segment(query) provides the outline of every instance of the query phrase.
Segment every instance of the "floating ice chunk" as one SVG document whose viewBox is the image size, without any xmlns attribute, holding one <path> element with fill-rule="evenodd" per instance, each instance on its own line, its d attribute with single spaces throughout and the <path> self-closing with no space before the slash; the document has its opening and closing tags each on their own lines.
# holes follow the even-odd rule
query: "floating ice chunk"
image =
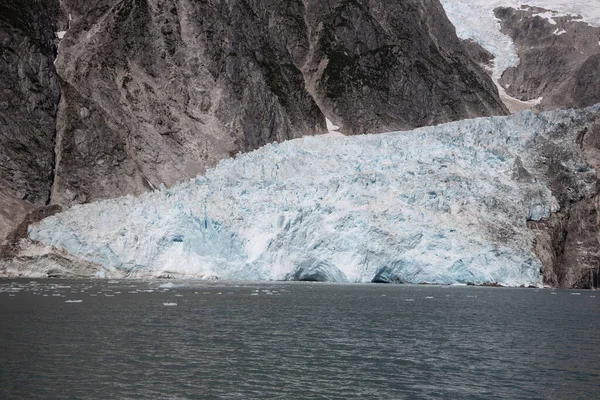
<svg viewBox="0 0 600 400">
<path fill-rule="evenodd" d="M 84 301 L 82 300 L 66 300 L 65 303 L 81 303 Z"/>
<path fill-rule="evenodd" d="M 179 304 L 172 302 L 166 302 L 162 304 L 165 306 L 176 306 Z"/>
</svg>

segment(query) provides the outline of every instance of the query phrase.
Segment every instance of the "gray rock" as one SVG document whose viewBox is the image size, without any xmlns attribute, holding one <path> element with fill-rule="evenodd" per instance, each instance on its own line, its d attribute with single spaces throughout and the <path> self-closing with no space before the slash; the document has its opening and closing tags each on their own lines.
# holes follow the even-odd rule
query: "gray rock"
<svg viewBox="0 0 600 400">
<path fill-rule="evenodd" d="M 269 31 L 268 10 L 263 5 L 261 15 L 254 13 L 245 2 L 202 3 L 183 1 L 127 1 L 64 1 L 63 6 L 72 18 L 70 29 L 61 43 L 57 66 L 65 87 L 58 120 L 57 175 L 53 189 L 52 202 L 66 205 L 129 194 L 137 194 L 163 184 L 170 186 L 201 173 L 222 159 L 269 143 L 326 132 L 325 118 L 310 95 L 305 91 L 303 77 L 282 41 Z"/>
<path fill-rule="evenodd" d="M 552 19 L 557 23 L 552 25 L 548 20 L 533 14 L 547 10 L 524 6 L 520 9 L 508 8 L 497 8 L 494 13 L 501 21 L 502 32 L 511 37 L 515 43 L 520 62 L 517 67 L 510 68 L 503 74 L 501 83 L 509 95 L 522 100 L 530 100 L 543 97 L 542 101 L 536 108 L 542 110 L 547 110 L 566 107 L 581 108 L 600 102 L 600 48 L 599 44 L 600 28 L 593 27 L 572 17 L 556 17 Z"/>
<path fill-rule="evenodd" d="M 467 39 L 462 41 L 464 47 L 467 52 L 476 63 L 483 67 L 486 72 L 491 76 L 493 71 L 493 63 L 495 56 L 490 52 L 484 48 L 478 43 L 471 39 Z"/>
<path fill-rule="evenodd" d="M 58 12 L 58 0 L 25 0 L 17 2 L 6 0 L 0 0 L 0 245 L 8 232 L 16 226 L 33 207 L 45 205 L 49 200 L 53 176 L 54 156 L 54 143 L 57 107 L 60 94 L 59 85 L 53 63 L 56 51 L 54 28 Z"/>
<path fill-rule="evenodd" d="M 548 177 L 552 182 L 552 191 L 560 206 L 560 211 L 555 213 L 548 219 L 537 221 L 528 221 L 528 226 L 536 235 L 535 252 L 543 264 L 542 273 L 546 284 L 556 287 L 589 289 L 597 282 L 600 262 L 600 230 L 598 217 L 600 213 L 600 115 L 596 115 L 585 124 L 579 127 L 578 146 L 588 164 L 576 165 L 564 162 L 565 149 L 540 143 L 545 164 L 538 166 L 545 170 Z M 585 177 L 591 165 L 596 171 L 595 181 L 581 180 L 578 176 Z M 559 129 L 556 134 L 561 134 Z"/>
<path fill-rule="evenodd" d="M 308 88 L 326 115 L 347 134 L 357 134 L 405 129 L 479 116 L 501 115 L 508 113 L 497 93 L 496 87 L 482 69 L 472 61 L 448 19 L 438 0 L 385 1 L 368 1 L 313 0 L 306 2 L 305 20 L 309 27 L 310 49 L 299 48 L 297 59 L 306 58 L 303 68 Z"/>
</svg>

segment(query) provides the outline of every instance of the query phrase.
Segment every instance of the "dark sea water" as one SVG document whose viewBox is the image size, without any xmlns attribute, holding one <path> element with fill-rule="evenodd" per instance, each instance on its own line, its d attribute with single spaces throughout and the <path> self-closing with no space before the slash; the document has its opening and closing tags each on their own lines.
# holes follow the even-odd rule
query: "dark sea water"
<svg viewBox="0 0 600 400">
<path fill-rule="evenodd" d="M 462 287 L 371 285 L 216 283 L 81 281 L 0 281 L 0 399 L 600 399 L 600 292 Z"/>
</svg>

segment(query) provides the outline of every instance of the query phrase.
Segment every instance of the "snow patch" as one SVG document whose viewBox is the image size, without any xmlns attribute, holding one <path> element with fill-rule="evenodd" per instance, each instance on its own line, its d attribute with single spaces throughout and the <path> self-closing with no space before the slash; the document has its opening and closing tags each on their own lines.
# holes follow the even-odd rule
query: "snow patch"
<svg viewBox="0 0 600 400">
<path fill-rule="evenodd" d="M 566 30 L 562 29 L 563 30 L 559 30 L 559 28 L 555 28 L 557 29 L 552 33 L 555 35 L 559 36 L 566 33 Z"/>
</svg>

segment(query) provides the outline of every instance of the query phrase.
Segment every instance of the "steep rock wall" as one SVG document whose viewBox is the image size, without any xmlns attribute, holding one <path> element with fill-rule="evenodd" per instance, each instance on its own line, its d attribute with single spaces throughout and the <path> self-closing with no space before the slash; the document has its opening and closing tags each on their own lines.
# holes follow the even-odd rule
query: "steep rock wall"
<svg viewBox="0 0 600 400">
<path fill-rule="evenodd" d="M 42 206 L 48 202 L 53 177 L 55 128 L 57 108 L 60 92 L 58 80 L 53 63 L 56 50 L 54 30 L 58 13 L 58 0 L 28 0 L 18 1 L 0 0 L 0 245 L 8 232 L 18 225 L 26 213 L 37 206 Z"/>
<path fill-rule="evenodd" d="M 593 190 L 581 190 L 581 184 L 573 180 L 567 164 L 558 160 L 564 160 L 562 150 L 553 146 L 545 146 L 544 159 L 547 166 L 547 178 L 551 181 L 552 192 L 561 205 L 560 210 L 547 219 L 540 221 L 529 221 L 528 225 L 536 235 L 535 252 L 542 262 L 542 271 L 545 282 L 551 286 L 571 288 L 588 288 L 598 286 L 598 274 L 600 270 L 600 203 L 598 180 L 600 176 L 600 115 L 596 115 L 584 126 L 580 128 L 577 143 L 589 166 L 594 168 L 597 174 L 596 182 Z M 583 171 L 588 167 L 584 165 L 576 167 Z"/>
<path fill-rule="evenodd" d="M 201 3 L 186 1 L 144 1 L 122 0 L 91 3 L 66 0 L 62 5 L 71 16 L 70 28 L 61 44 L 57 66 L 67 89 L 59 117 L 59 158 L 56 183 L 53 189 L 53 202 L 67 205 L 157 188 L 163 183 L 170 186 L 202 172 L 223 158 L 273 142 L 325 131 L 325 119 L 311 97 L 305 92 L 302 75 L 285 49 L 269 37 L 266 24 L 242 2 Z"/>
<path fill-rule="evenodd" d="M 490 77 L 471 60 L 438 0 L 388 1 L 370 1 L 315 0 L 306 2 L 306 21 L 308 25 L 311 46 L 303 68 L 309 89 L 325 113 L 346 133 L 355 134 L 406 129 L 479 116 L 503 115 L 507 112 Z"/>
</svg>

